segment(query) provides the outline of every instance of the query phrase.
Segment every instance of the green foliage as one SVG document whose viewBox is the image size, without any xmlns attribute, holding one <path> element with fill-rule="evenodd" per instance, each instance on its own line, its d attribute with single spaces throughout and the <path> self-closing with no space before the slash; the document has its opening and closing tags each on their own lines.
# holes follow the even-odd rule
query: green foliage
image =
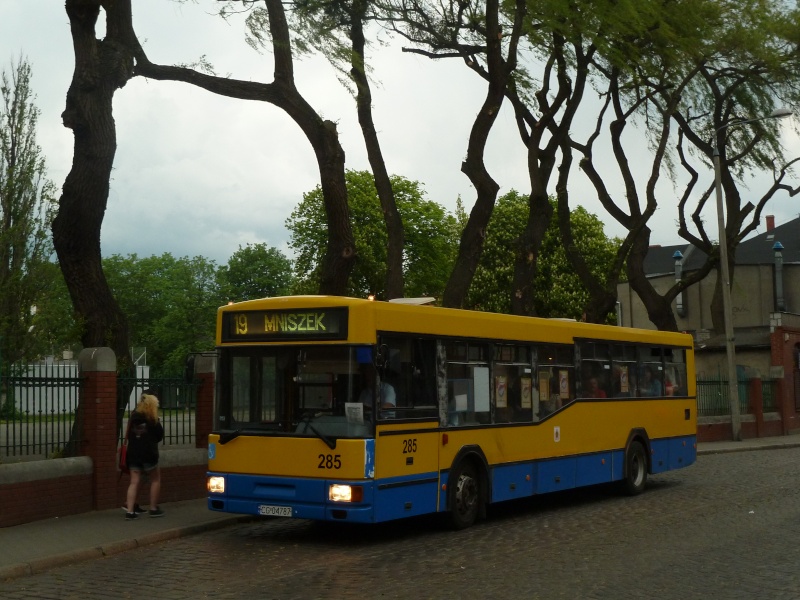
<svg viewBox="0 0 800 600">
<path fill-rule="evenodd" d="M 510 313 L 514 266 L 518 240 L 524 230 L 528 214 L 528 198 L 513 190 L 498 199 L 489 224 L 483 253 L 468 296 L 468 305 L 471 309 L 505 313 Z M 570 266 L 563 248 L 557 220 L 553 219 L 543 241 L 537 263 L 535 304 L 537 315 L 544 317 L 580 318 L 588 298 L 588 293 Z M 613 260 L 620 241 L 606 238 L 601 220 L 579 207 L 571 212 L 571 222 L 575 239 L 588 261 L 595 276 L 603 278 Z M 550 199 L 555 209 L 556 199 Z"/>
<path fill-rule="evenodd" d="M 215 262 L 202 257 L 176 259 L 167 253 L 140 259 L 135 254 L 127 257 L 115 255 L 105 259 L 103 265 L 109 285 L 129 322 L 131 346 L 147 348 L 147 361 L 162 373 L 181 373 L 188 354 L 213 349 L 217 307 L 224 303 L 217 282 Z"/>
<path fill-rule="evenodd" d="M 237 250 L 229 260 L 227 266 L 219 267 L 218 278 L 222 295 L 230 300 L 239 301 L 286 295 L 290 292 L 292 284 L 292 263 L 280 250 L 263 244 L 250 244 Z"/>
<path fill-rule="evenodd" d="M 35 312 L 32 316 L 32 328 L 29 333 L 31 357 L 37 357 L 47 355 L 58 355 L 65 350 L 78 351 L 82 328 L 77 319 L 61 269 L 57 263 L 49 262 L 42 266 L 40 273 L 41 280 L 40 291 L 35 300 Z"/>
<path fill-rule="evenodd" d="M 47 281 L 43 274 L 48 268 L 48 261 L 53 251 L 48 231 L 53 217 L 55 185 L 46 178 L 46 165 L 35 137 L 39 114 L 30 84 L 32 74 L 30 64 L 23 58 L 15 66 L 12 62 L 10 75 L 4 70 L 0 83 L 0 359 L 12 362 L 30 357 L 34 351 L 30 330 L 34 313 L 32 309 L 39 295 L 45 292 Z"/>
<path fill-rule="evenodd" d="M 202 257 L 176 258 L 169 254 L 147 257 L 113 255 L 103 260 L 103 268 L 113 294 L 129 321 L 131 346 L 147 348 L 147 363 L 162 373 L 180 373 L 188 354 L 213 349 L 217 308 L 231 299 L 238 301 L 255 298 L 288 294 L 291 284 L 292 262 L 279 251 L 261 243 L 238 248 L 226 266 L 217 268 L 214 262 Z M 67 348 L 79 352 L 80 326 L 76 319 L 63 276 L 57 264 L 50 262 L 43 265 L 39 273 L 39 289 L 31 322 L 33 326 L 28 335 L 31 357 L 58 354 Z"/>
<path fill-rule="evenodd" d="M 404 268 L 406 296 L 441 296 L 455 258 L 459 229 L 455 218 L 441 206 L 424 198 L 424 193 L 420 184 L 394 175 L 391 180 L 405 235 Z M 371 293 L 382 299 L 385 287 L 387 234 L 383 215 L 371 173 L 363 171 L 348 171 L 346 175 L 349 204 L 358 259 L 350 280 L 348 293 L 355 297 L 365 297 Z M 293 293 L 316 293 L 319 286 L 318 269 L 325 251 L 327 224 L 322 202 L 322 188 L 318 187 L 306 194 L 287 220 L 286 226 L 290 233 L 290 247 L 296 252 L 295 265 L 296 282 L 293 289 Z"/>
</svg>

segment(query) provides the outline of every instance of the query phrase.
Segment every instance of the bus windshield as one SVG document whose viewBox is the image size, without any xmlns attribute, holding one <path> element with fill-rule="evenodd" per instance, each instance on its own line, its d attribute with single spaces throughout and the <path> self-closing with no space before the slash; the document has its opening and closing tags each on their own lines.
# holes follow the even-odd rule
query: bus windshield
<svg viewBox="0 0 800 600">
<path fill-rule="evenodd" d="M 218 429 L 232 431 L 259 431 L 319 437 L 367 437 L 371 434 L 374 411 L 374 393 L 377 383 L 371 346 L 328 345 L 324 346 L 309 346 L 238 348 L 226 351 L 223 360 L 223 382 L 219 402 Z"/>
</svg>

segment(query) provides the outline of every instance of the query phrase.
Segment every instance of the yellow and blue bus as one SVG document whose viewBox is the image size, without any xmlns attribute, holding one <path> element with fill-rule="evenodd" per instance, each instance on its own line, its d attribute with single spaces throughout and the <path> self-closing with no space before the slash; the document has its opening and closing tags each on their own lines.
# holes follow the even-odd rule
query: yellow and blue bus
<svg viewBox="0 0 800 600">
<path fill-rule="evenodd" d="M 407 301 L 385 302 L 329 296 L 296 296 L 248 301 L 221 307 L 217 317 L 218 376 L 215 424 L 209 439 L 208 506 L 212 511 L 358 523 L 375 523 L 430 513 L 445 513 L 457 529 L 471 525 L 491 503 L 584 486 L 614 482 L 623 491 L 636 495 L 644 490 L 648 475 L 689 466 L 696 460 L 696 396 L 693 347 L 691 335 L 547 319 L 449 309 Z"/>
</svg>

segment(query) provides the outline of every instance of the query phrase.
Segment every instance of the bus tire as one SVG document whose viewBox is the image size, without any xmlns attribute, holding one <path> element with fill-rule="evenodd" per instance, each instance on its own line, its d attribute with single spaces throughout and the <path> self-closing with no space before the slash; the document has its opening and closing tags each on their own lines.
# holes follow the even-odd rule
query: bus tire
<svg viewBox="0 0 800 600">
<path fill-rule="evenodd" d="M 454 529 L 463 529 L 472 525 L 476 520 L 480 511 L 480 505 L 482 496 L 481 489 L 481 483 L 476 468 L 471 461 L 465 460 L 452 470 L 448 482 L 450 493 L 450 523 Z"/>
<path fill-rule="evenodd" d="M 625 458 L 625 475 L 621 483 L 621 488 L 624 493 L 631 496 L 641 494 L 644 490 L 647 482 L 648 470 L 648 466 L 646 453 L 644 445 L 638 440 L 632 440 L 628 447 Z"/>
</svg>

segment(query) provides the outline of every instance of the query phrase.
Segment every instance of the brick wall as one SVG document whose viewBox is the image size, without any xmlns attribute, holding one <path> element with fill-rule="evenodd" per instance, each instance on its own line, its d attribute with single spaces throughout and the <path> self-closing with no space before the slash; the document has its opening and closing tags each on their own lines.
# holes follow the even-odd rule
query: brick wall
<svg viewBox="0 0 800 600">
<path fill-rule="evenodd" d="M 79 411 L 83 424 L 83 443 L 80 449 L 81 457 L 44 460 L 0 465 L 0 527 L 7 527 L 37 520 L 117 507 L 124 504 L 130 478 L 117 470 L 116 390 L 116 358 L 109 348 L 90 348 L 82 351 L 79 360 L 80 371 L 87 381 L 81 391 Z M 206 495 L 207 439 L 212 427 L 214 387 L 214 362 L 212 357 L 205 357 L 196 364 L 196 375 L 200 380 L 196 411 L 196 449 L 161 450 L 160 462 L 162 473 L 161 502 L 169 502 L 201 498 Z M 139 503 L 149 505 L 149 485 L 141 485 Z"/>
</svg>

